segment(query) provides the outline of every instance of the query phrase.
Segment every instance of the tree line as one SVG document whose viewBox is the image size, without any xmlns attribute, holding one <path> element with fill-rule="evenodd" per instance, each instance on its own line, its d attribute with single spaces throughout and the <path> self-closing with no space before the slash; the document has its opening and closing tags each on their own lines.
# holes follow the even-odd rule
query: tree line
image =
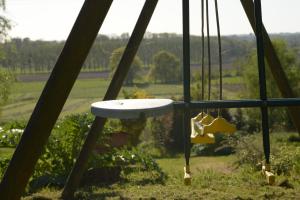
<svg viewBox="0 0 300 200">
<path fill-rule="evenodd" d="M 12 38 L 11 40 L 1 44 L 2 54 L 0 61 L 0 65 L 5 68 L 14 71 L 19 70 L 24 73 L 50 71 L 53 67 L 64 45 L 64 41 L 46 41 L 38 40 L 34 41 L 27 38 Z M 145 37 L 138 51 L 138 56 L 146 67 L 150 65 L 153 61 L 152 59 L 155 54 L 161 50 L 165 50 L 172 53 L 181 60 L 182 54 L 182 36 L 177 34 L 162 33 L 160 34 L 152 34 L 148 33 Z M 129 38 L 129 34 L 123 34 L 118 37 L 110 37 L 103 35 L 99 35 L 96 40 L 84 64 L 83 68 L 90 71 L 102 69 L 103 70 L 109 70 L 109 58 L 115 49 L 126 46 Z M 237 58 L 247 54 L 254 44 L 252 41 L 241 40 L 237 40 L 231 37 L 223 37 L 224 61 L 226 63 L 230 63 Z M 200 63 L 201 57 L 201 38 L 197 36 L 191 36 L 191 63 L 196 64 Z M 217 62 L 217 40 L 213 36 L 212 41 L 212 60 Z"/>
<path fill-rule="evenodd" d="M 19 70 L 20 72 L 29 73 L 51 71 L 64 45 L 65 41 L 48 41 L 38 40 L 34 41 L 27 38 L 12 38 L 11 40 L 0 44 L 0 48 L 2 51 L 0 58 L 0 65 L 5 68 L 14 71 Z M 166 33 L 160 33 L 156 34 L 152 33 L 147 33 L 138 51 L 138 55 L 142 62 L 147 67 L 153 63 L 153 57 L 158 51 L 165 50 L 175 55 L 181 62 L 182 58 L 182 36 L 178 34 Z M 99 35 L 96 40 L 84 64 L 83 68 L 88 71 L 103 70 L 109 70 L 109 60 L 111 55 L 115 49 L 126 46 L 129 38 L 129 34 L 122 34 L 116 37 L 111 37 L 104 35 Z M 240 36 L 225 36 L 222 38 L 223 60 L 225 64 L 230 64 L 239 58 L 245 57 L 255 46 L 254 35 L 242 35 Z M 201 62 L 201 36 L 191 36 L 191 64 L 196 65 Z M 286 40 L 290 47 L 298 49 L 298 55 L 300 58 L 300 34 L 277 34 L 271 36 L 274 38 L 282 38 Z M 213 64 L 217 64 L 218 56 L 217 37 L 211 37 L 211 52 Z"/>
<path fill-rule="evenodd" d="M 0 65 L 5 68 L 13 71 L 17 71 L 29 73 L 51 71 L 62 49 L 65 42 L 63 41 L 48 41 L 38 40 L 34 41 L 27 38 L 14 38 L 4 43 L 0 44 L 0 48 L 2 49 L 2 53 L 0 61 Z M 137 55 L 141 60 L 144 66 L 149 67 L 153 62 L 153 56 L 159 51 L 164 50 L 174 54 L 182 62 L 182 35 L 169 33 L 160 33 L 156 34 L 152 33 L 147 33 L 140 47 Z M 99 35 L 96 40 L 84 64 L 83 69 L 90 71 L 100 70 L 109 70 L 110 57 L 114 50 L 126 46 L 129 39 L 129 34 L 125 34 L 115 37 L 111 37 L 104 35 Z M 231 64 L 237 59 L 245 57 L 255 46 L 254 35 L 244 35 L 242 36 L 226 36 L 222 37 L 223 61 L 226 64 Z M 191 65 L 198 65 L 201 61 L 201 36 L 191 36 Z M 300 34 L 280 34 L 272 36 L 284 38 L 289 43 L 291 47 L 300 49 Z M 211 37 L 211 46 L 212 64 L 217 64 L 218 56 L 217 37 Z"/>
</svg>

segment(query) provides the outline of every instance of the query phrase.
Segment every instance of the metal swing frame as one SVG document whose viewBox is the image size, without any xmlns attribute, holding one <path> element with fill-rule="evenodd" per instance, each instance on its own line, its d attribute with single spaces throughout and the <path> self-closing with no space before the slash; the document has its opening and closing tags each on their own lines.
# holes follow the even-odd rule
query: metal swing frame
<svg viewBox="0 0 300 200">
<path fill-rule="evenodd" d="M 256 35 L 258 65 L 258 69 L 260 92 L 260 99 L 240 100 L 231 100 L 199 101 L 191 101 L 190 90 L 190 42 L 189 19 L 189 1 L 184 0 L 182 1 L 183 7 L 182 6 L 183 22 L 183 75 L 184 97 L 184 102 L 178 102 L 174 105 L 179 109 L 183 109 L 184 111 L 183 125 L 184 139 L 185 139 L 184 146 L 186 165 L 185 169 L 189 169 L 190 150 L 191 148 L 190 136 L 191 132 L 190 121 L 191 117 L 190 112 L 191 109 L 204 109 L 213 108 L 217 109 L 224 108 L 236 108 L 259 107 L 261 110 L 261 115 L 262 119 L 261 122 L 262 126 L 263 146 L 265 157 L 265 162 L 269 167 L 270 161 L 270 140 L 269 135 L 268 112 L 268 107 L 275 107 L 300 106 L 300 98 L 286 98 L 268 99 L 267 94 L 266 85 L 265 62 L 264 60 L 266 52 L 268 62 L 280 68 L 283 77 L 279 78 L 274 75 L 276 80 L 281 79 L 281 83 L 286 84 L 287 90 L 291 93 L 287 95 L 280 89 L 284 96 L 294 96 L 292 91 L 288 84 L 287 78 L 286 78 L 267 33 L 263 25 L 262 19 L 261 0 L 250 0 L 241 0 L 242 4 Z M 292 115 L 293 121 L 297 128 L 299 127 L 295 119 L 299 118 L 300 113 L 299 111 L 299 107 L 294 107 L 299 112 L 289 113 Z M 276 61 L 269 61 L 271 56 Z M 186 183 L 190 185 L 190 180 Z M 267 47 L 267 51 L 265 51 L 265 46 Z M 189 170 L 185 173 L 190 173 Z M 254 9 L 254 15 L 252 14 Z"/>
<path fill-rule="evenodd" d="M 27 126 L 17 147 L 14 153 L 11 161 L 0 183 L 0 199 L 5 199 L 16 200 L 20 199 L 33 172 L 36 163 L 42 152 L 44 146 L 73 86 L 85 59 L 112 4 L 113 0 L 98 1 L 94 0 L 85 0 L 84 4 L 69 35 L 64 47 L 56 63 L 49 79 L 28 122 Z M 265 151 L 269 152 L 267 113 L 267 108 L 273 106 L 294 106 L 289 109 L 295 126 L 300 132 L 300 106 L 300 98 L 276 99 L 267 99 L 265 88 L 261 90 L 261 100 L 246 100 L 214 101 L 191 102 L 190 93 L 190 47 L 189 18 L 189 0 L 182 0 L 183 12 L 183 42 L 184 86 L 184 101 L 175 103 L 175 109 L 184 109 L 185 113 L 184 122 L 186 128 L 184 133 L 186 138 L 185 143 L 186 157 L 189 157 L 190 146 L 190 142 L 189 138 L 190 130 L 189 122 L 190 118 L 190 110 L 196 108 L 230 108 L 253 107 L 260 107 L 264 116 L 262 122 L 265 147 Z M 266 31 L 262 25 L 260 4 L 260 0 L 254 0 L 255 7 L 252 0 L 241 0 L 242 4 L 254 31 L 257 35 L 258 52 L 259 56 L 260 79 L 263 85 L 265 84 L 264 71 L 264 52 L 274 77 L 277 82 L 283 97 L 295 97 L 283 72 L 281 65 Z M 115 99 L 118 94 L 134 57 L 141 42 L 149 22 L 157 4 L 158 0 L 146 0 L 138 20 L 122 57 L 103 100 L 108 100 Z M 79 156 L 69 176 L 62 194 L 62 199 L 72 199 L 74 193 L 78 187 L 86 166 L 87 160 L 106 121 L 104 118 L 96 117 L 85 141 Z"/>
</svg>

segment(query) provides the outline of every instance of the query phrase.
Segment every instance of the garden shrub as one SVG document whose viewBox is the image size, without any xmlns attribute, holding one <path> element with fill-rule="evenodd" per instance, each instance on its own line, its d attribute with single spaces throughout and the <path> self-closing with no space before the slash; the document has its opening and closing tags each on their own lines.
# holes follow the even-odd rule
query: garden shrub
<svg viewBox="0 0 300 200">
<path fill-rule="evenodd" d="M 174 112 L 172 112 L 158 117 L 152 118 L 150 122 L 150 131 L 153 138 L 153 145 L 159 152 L 160 156 L 164 156 L 176 153 L 176 151 L 174 147 L 174 139 L 172 138 L 171 131 L 174 122 L 172 121 L 173 119 Z"/>
<path fill-rule="evenodd" d="M 280 146 L 278 149 L 271 158 L 272 169 L 279 175 L 283 174 L 286 175 L 292 175 L 293 173 L 298 174 L 300 174 L 300 147 L 285 145 L 287 144 Z"/>
<path fill-rule="evenodd" d="M 284 175 L 289 175 L 296 174 L 300 175 L 300 147 L 292 144 L 288 140 L 288 136 L 279 136 L 276 134 L 271 134 L 271 152 L 270 159 L 272 171 L 279 175 L 283 174 Z M 261 135 L 255 134 L 256 135 L 251 135 L 239 137 L 234 139 L 236 143 L 235 145 L 236 149 L 236 154 L 238 158 L 237 165 L 250 165 L 253 169 L 257 170 L 261 170 L 261 165 L 264 158 L 263 148 Z"/>
<path fill-rule="evenodd" d="M 63 176 L 67 175 L 71 169 L 79 153 L 83 143 L 85 137 L 93 120 L 92 116 L 88 114 L 75 114 L 73 115 L 67 116 L 58 122 L 54 128 L 42 155 L 39 160 L 36 166 L 34 177 L 43 176 L 41 175 Z"/>
<path fill-rule="evenodd" d="M 230 138 L 230 140 L 228 141 L 231 145 L 235 146 L 235 151 L 238 158 L 237 164 L 240 165 L 247 164 L 251 165 L 254 169 L 259 170 L 261 169 L 259 165 L 262 162 L 263 158 L 262 141 L 261 143 L 260 138 L 255 135 L 248 135 L 244 136 L 238 136 L 234 138 Z"/>
<path fill-rule="evenodd" d="M 120 120 L 121 126 L 121 130 L 129 134 L 129 145 L 132 146 L 137 146 L 140 142 L 140 136 L 146 126 L 147 120 L 145 117 L 146 116 L 141 116 L 137 119 L 122 119 Z M 122 90 L 124 98 L 127 99 L 137 99 L 154 98 L 145 91 L 137 88 L 131 91 L 123 90 Z"/>
<path fill-rule="evenodd" d="M 0 66 L 0 116 L 1 114 L 2 106 L 4 106 L 7 102 L 9 100 L 9 96 L 11 92 L 11 88 L 13 84 L 15 81 L 15 77 L 11 72 L 4 68 Z M 1 58 L 1 54 L 0 56 Z M 1 17 L 2 19 L 2 16 Z"/>
<path fill-rule="evenodd" d="M 0 160 L 0 177 L 2 180 L 2 177 L 9 163 L 11 158 L 9 157 L 1 157 Z"/>
<path fill-rule="evenodd" d="M 11 121 L 13 122 L 6 123 L 3 127 L 3 129 L 1 126 L 0 133 L 0 146 L 3 147 L 16 147 L 20 140 L 22 134 L 26 126 L 26 122 L 24 121 Z"/>
<path fill-rule="evenodd" d="M 66 179 L 74 164 L 76 159 L 78 156 L 86 136 L 94 119 L 94 117 L 90 114 L 74 114 L 65 117 L 57 122 L 39 160 L 36 165 L 34 173 L 30 180 L 29 191 L 31 192 L 41 187 L 48 186 L 63 186 Z M 123 171 L 128 173 L 136 168 L 139 170 L 152 171 L 158 174 L 158 177 L 165 177 L 158 165 L 151 157 L 139 150 L 135 149 L 129 150 L 125 149 L 121 150 L 113 149 L 111 151 L 100 155 L 95 152 L 89 161 L 88 167 L 92 168 L 112 166 L 121 166 Z M 10 136 L 1 141 L 2 146 L 15 147 L 21 136 L 22 132 L 8 132 L 15 129 L 18 130 L 23 130 L 25 126 L 25 123 L 14 122 L 6 125 L 1 132 L 2 136 L 5 134 Z M 98 141 L 98 144 L 103 144 L 107 137 L 116 130 L 120 129 L 120 125 L 114 121 L 108 121 L 105 126 L 103 132 Z M 3 174 L 11 158 L 0 158 L 0 173 Z"/>
</svg>

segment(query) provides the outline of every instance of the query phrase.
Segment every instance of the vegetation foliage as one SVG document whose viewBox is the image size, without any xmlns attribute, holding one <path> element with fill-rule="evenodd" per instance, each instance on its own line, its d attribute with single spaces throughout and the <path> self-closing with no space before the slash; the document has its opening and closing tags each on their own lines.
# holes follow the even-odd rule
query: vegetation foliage
<svg viewBox="0 0 300 200">
<path fill-rule="evenodd" d="M 7 34 L 8 30 L 12 29 L 11 28 L 11 25 L 10 20 L 6 17 L 2 15 L 0 15 L 0 39 L 2 40 L 6 39 Z M 6 0 L 0 0 L 0 10 L 5 11 L 6 7 Z"/>
<path fill-rule="evenodd" d="M 182 81 L 182 67 L 180 67 L 180 62 L 178 58 L 173 54 L 169 52 L 165 51 L 158 51 L 153 57 L 153 64 L 150 71 L 150 76 L 152 80 L 156 83 L 156 82 L 165 83 L 177 83 Z"/>
<path fill-rule="evenodd" d="M 141 77 L 141 73 L 140 75 L 143 65 L 143 64 L 141 60 L 138 56 L 135 56 L 135 57 L 132 64 L 131 64 L 129 72 L 127 74 L 124 84 L 127 85 L 133 85 L 135 79 L 139 80 Z M 115 49 L 112 53 L 109 60 L 109 66 L 111 70 L 111 74 L 113 75 L 123 55 L 125 49 L 124 47 L 120 47 L 120 48 Z"/>
<path fill-rule="evenodd" d="M 1 108 L 8 100 L 9 96 L 11 92 L 12 83 L 13 83 L 15 79 L 14 78 L 13 74 L 8 71 L 5 69 L 0 67 L 0 111 L 1 113 Z"/>
<path fill-rule="evenodd" d="M 14 71 L 25 73 L 46 72 L 51 71 L 64 45 L 64 41 L 43 41 L 41 40 L 33 41 L 28 38 L 14 38 L 0 45 L 4 52 L 5 59 L 0 60 L 0 64 L 4 67 Z M 182 62 L 182 36 L 180 35 L 167 33 L 148 33 L 145 37 L 138 51 L 137 55 L 145 66 L 148 67 L 152 64 L 152 59 L 154 55 L 163 49 L 174 54 Z M 103 35 L 99 35 L 95 41 L 93 46 L 84 64 L 83 69 L 88 71 L 103 70 L 109 71 L 110 57 L 116 49 L 124 48 L 129 38 L 128 36 L 114 37 L 110 37 Z M 223 42 L 223 47 L 227 50 L 224 54 L 224 63 L 230 63 L 240 57 L 247 54 L 252 46 L 254 46 L 254 42 L 237 38 L 229 37 L 224 37 Z M 191 36 L 191 63 L 199 63 L 201 52 L 199 51 L 201 48 L 201 37 L 197 36 Z M 217 38 L 211 37 L 213 62 L 217 60 Z"/>
<path fill-rule="evenodd" d="M 289 81 L 290 86 L 294 91 L 296 95 L 300 95 L 300 86 L 299 82 L 300 78 L 300 62 L 297 56 L 295 49 L 288 48 L 286 43 L 282 40 L 274 40 L 273 44 Z M 258 77 L 258 72 L 256 52 L 254 49 L 251 54 L 242 63 L 242 74 L 245 86 L 247 92 L 242 93 L 243 98 L 255 99 L 259 99 L 259 89 L 260 89 Z M 270 126 L 274 128 L 285 128 L 292 129 L 292 124 L 286 109 L 278 108 L 269 108 L 270 120 Z M 269 98 L 277 98 L 281 97 L 279 90 L 270 70 L 269 67 L 266 67 L 266 71 L 267 91 Z M 248 118 L 247 123 L 251 126 L 258 131 L 260 130 L 260 113 L 258 109 L 247 109 L 247 114 Z"/>
<path fill-rule="evenodd" d="M 41 187 L 50 186 L 63 186 L 68 174 L 71 170 L 78 156 L 87 133 L 89 130 L 94 117 L 90 114 L 75 114 L 66 117 L 59 121 L 54 128 L 50 137 L 37 164 L 29 185 L 29 190 L 32 191 Z M 94 168 L 114 166 L 121 166 L 124 172 L 128 174 L 134 171 L 139 170 L 148 171 L 155 174 L 155 179 L 163 181 L 165 179 L 165 175 L 157 164 L 151 157 L 139 150 L 135 149 L 122 149 L 120 150 L 111 148 L 111 150 L 106 153 L 99 154 L 95 151 L 89 162 L 89 168 Z M 0 133 L 1 140 L 0 141 L 1 148 L 6 147 L 16 147 L 22 134 L 25 123 L 21 122 L 16 122 L 11 124 L 7 124 Z M 98 141 L 98 145 L 104 144 L 105 138 L 109 137 L 118 127 L 113 128 L 109 122 L 105 127 L 101 136 Z M 2 176 L 10 160 L 10 156 L 1 157 L 0 164 L 0 170 Z M 129 166 L 134 166 L 133 168 Z"/>
<path fill-rule="evenodd" d="M 182 134 L 182 121 L 183 115 L 181 111 L 175 111 L 159 118 L 154 118 L 148 121 L 143 116 L 136 120 L 109 121 L 97 143 L 109 147 L 110 151 L 100 154 L 95 151 L 88 163 L 89 168 L 96 168 L 117 166 L 122 169 L 123 180 L 113 186 L 119 190 L 136 185 L 146 190 L 132 193 L 153 197 L 163 194 L 162 198 L 183 198 L 190 199 L 191 195 L 200 198 L 204 195 L 214 197 L 224 194 L 221 198 L 241 199 L 263 197 L 251 194 L 246 195 L 239 191 L 239 186 L 243 184 L 256 187 L 267 199 L 271 196 L 282 197 L 274 191 L 272 195 L 262 189 L 263 181 L 259 179 L 257 175 L 264 157 L 260 137 L 256 134 L 247 134 L 260 131 L 259 109 L 254 109 L 243 111 L 238 108 L 235 112 L 223 111 L 222 116 L 229 120 L 233 119 L 239 129 L 248 133 L 229 137 L 219 136 L 215 145 L 195 145 L 192 150 L 193 155 L 211 155 L 225 147 L 230 147 L 230 154 L 234 151 L 236 157 L 230 156 L 230 162 L 234 160 L 239 169 L 234 171 L 231 163 L 223 169 L 215 169 L 218 158 L 214 158 L 213 164 L 206 169 L 204 165 L 209 158 L 193 169 L 196 173 L 195 184 L 191 190 L 182 189 L 182 159 L 173 158 L 168 160 L 161 159 L 157 162 L 148 155 L 154 152 L 161 157 L 181 153 L 183 145 Z M 62 186 L 76 159 L 94 118 L 89 114 L 73 114 L 60 119 L 53 130 L 48 142 L 36 166 L 35 171 L 31 179 L 28 191 L 32 192 L 37 188 L 49 186 Z M 146 80 L 141 78 L 149 72 L 149 77 L 157 84 L 159 92 L 154 94 L 170 98 L 174 93 L 178 97 L 171 97 L 178 100 L 182 99 L 182 94 L 175 90 L 182 90 L 181 86 L 173 84 L 182 81 L 182 68 L 180 64 L 182 60 L 181 35 L 164 33 L 160 34 L 147 33 L 143 42 L 127 76 L 125 83 L 129 87 Z M 0 68 L 0 107 L 7 101 L 14 78 L 8 70 L 33 73 L 51 71 L 64 43 L 55 41 L 32 41 L 28 38 L 23 39 L 15 38 L 0 45 L 4 53 L 0 63 L 5 69 Z M 237 91 L 229 87 L 245 85 L 245 90 L 240 90 L 242 98 L 258 98 L 259 91 L 256 53 L 253 49 L 254 45 L 253 36 L 229 36 L 223 38 L 224 58 L 225 65 L 230 65 L 225 75 L 232 78 L 230 82 L 224 81 L 224 89 Z M 92 70 L 100 69 L 113 73 L 122 56 L 129 34 L 123 34 L 115 38 L 99 35 L 84 65 L 85 70 Z M 276 135 L 273 140 L 271 160 L 273 169 L 276 174 L 288 179 L 295 185 L 299 186 L 300 162 L 300 150 L 297 144 L 289 143 L 286 138 Z M 300 95 L 300 76 L 299 51 L 289 48 L 296 43 L 291 44 L 290 36 L 283 36 L 287 38 L 287 43 L 281 40 L 274 41 L 275 47 L 293 89 Z M 18 144 L 26 124 L 23 120 L 6 124 L 0 128 L 0 149 L 8 148 L 13 150 Z M 284 109 L 270 109 L 270 123 L 273 128 L 290 128 L 291 124 Z M 127 147 L 122 149 L 115 149 L 105 143 L 112 133 L 122 130 L 130 135 Z M 199 66 L 201 38 L 197 36 L 191 36 L 191 64 Z M 123 98 L 152 98 L 147 91 L 127 87 L 123 92 Z M 279 92 L 269 70 L 267 68 L 267 84 L 269 97 L 280 97 Z M 200 86 L 201 75 L 194 73 L 193 78 L 192 96 L 195 101 L 201 99 Z M 12 156 L 8 154 L 0 157 L 0 174 L 3 174 Z M 213 68 L 217 61 L 217 38 L 211 37 Z M 0 17 L 0 35 L 5 33 L 10 27 L 8 19 Z M 90 85 L 86 84 L 77 94 L 70 94 L 82 98 L 80 104 L 88 96 L 86 90 Z M 148 185 L 155 184 L 163 184 L 167 182 L 173 186 L 164 191 Z M 141 144 L 140 139 L 147 128 L 151 133 L 151 139 Z M 78 199 L 93 199 L 90 190 L 78 194 Z M 91 98 L 99 98 L 98 93 L 105 93 L 94 89 Z M 33 97 L 28 94 L 21 100 L 37 98 L 38 94 Z M 235 71 L 231 70 L 232 65 L 242 65 Z M 237 58 L 246 57 L 243 62 L 235 62 Z M 218 84 L 213 75 L 213 89 Z M 4 1 L 0 1 L 0 7 L 5 8 Z M 197 196 L 198 192 L 201 188 L 201 195 Z M 122 196 L 131 196 L 130 192 Z M 110 196 L 119 195 L 112 192 Z M 100 89 L 99 84 L 94 87 Z M 169 189 L 173 194 L 167 193 Z M 236 196 L 233 192 L 240 193 Z M 243 78 L 235 77 L 241 75 Z M 217 98 L 216 94 L 211 95 Z M 192 158 L 197 160 L 201 158 Z"/>
<path fill-rule="evenodd" d="M 281 133 L 275 133 L 271 135 L 271 161 L 272 171 L 277 175 L 283 175 L 291 177 L 292 179 L 299 177 L 300 173 L 300 149 L 297 143 L 293 143 L 288 141 L 288 136 Z M 261 170 L 264 158 L 263 148 L 261 140 L 262 139 L 260 134 L 254 134 L 245 136 L 237 135 L 229 141 L 236 148 L 236 154 L 238 158 L 237 163 L 239 165 L 249 165 L 253 170 L 257 171 Z"/>
</svg>

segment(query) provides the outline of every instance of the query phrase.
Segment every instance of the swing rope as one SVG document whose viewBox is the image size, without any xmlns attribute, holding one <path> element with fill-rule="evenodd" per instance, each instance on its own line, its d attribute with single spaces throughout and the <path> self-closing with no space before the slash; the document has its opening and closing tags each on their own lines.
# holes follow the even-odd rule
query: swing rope
<svg viewBox="0 0 300 200">
<path fill-rule="evenodd" d="M 202 0 L 201 3 L 201 9 L 202 17 L 201 21 L 202 31 L 201 39 L 202 43 L 202 47 L 201 51 L 202 53 L 201 64 L 202 72 L 201 76 L 202 80 L 202 86 L 201 84 L 202 89 L 201 93 L 202 99 L 203 102 L 205 99 L 205 94 L 204 96 L 205 90 L 205 70 L 204 66 L 205 62 L 205 43 L 204 26 L 204 0 Z M 204 109 L 202 109 L 202 114 L 204 113 Z"/>
<path fill-rule="evenodd" d="M 201 48 L 202 54 L 202 62 L 201 60 L 202 74 L 202 99 L 203 101 L 205 97 L 204 96 L 205 89 L 204 87 L 205 81 L 204 77 L 205 73 L 204 64 L 205 58 L 205 54 L 204 49 L 205 51 L 205 46 L 204 41 L 205 43 L 204 28 L 204 0 L 201 1 L 202 19 L 202 34 L 201 38 L 202 42 L 202 50 Z"/>
<path fill-rule="evenodd" d="M 222 84 L 223 84 L 222 77 L 222 50 L 221 41 L 220 30 L 219 15 L 218 8 L 218 4 L 217 0 L 215 0 L 215 8 L 216 18 L 217 28 L 218 44 L 219 61 L 219 100 L 222 100 L 223 98 L 222 89 L 223 91 Z M 219 107 L 218 112 L 218 116 L 220 116 L 221 109 Z"/>
<path fill-rule="evenodd" d="M 209 7 L 208 0 L 206 0 L 206 15 L 207 31 L 207 42 L 208 58 L 208 100 L 212 99 L 211 98 L 211 54 L 210 41 L 210 37 L 209 20 Z"/>
<path fill-rule="evenodd" d="M 220 117 L 221 111 L 218 107 L 218 117 L 214 119 L 214 118 L 208 114 L 209 109 L 207 109 L 207 115 L 203 118 L 203 113 L 204 108 L 202 108 L 202 115 L 199 119 L 199 115 L 191 119 L 191 142 L 198 144 L 207 144 L 214 143 L 215 139 L 214 134 L 219 133 L 226 133 L 231 134 L 236 131 L 236 127 L 225 120 L 224 118 Z M 207 35 L 208 71 L 208 94 L 207 98 L 209 102 L 211 99 L 211 81 L 212 77 L 211 70 L 211 48 L 210 43 L 209 10 L 209 6 L 208 1 L 201 0 L 201 12 L 202 38 L 202 53 L 201 63 L 202 71 L 202 92 L 201 97 L 203 102 L 205 98 L 204 92 L 205 88 L 205 51 L 205 37 L 204 33 L 205 23 L 206 22 Z M 217 0 L 215 0 L 215 7 L 218 38 L 219 67 L 219 99 L 222 100 L 222 60 L 221 49 L 222 51 L 221 42 L 220 29 L 218 7 Z M 184 169 L 185 174 L 184 177 L 185 184 L 187 185 L 191 184 L 191 178 L 189 164 L 189 156 L 190 152 L 185 148 L 186 162 L 186 166 Z M 205 20 L 205 15 L 206 17 L 206 21 Z"/>
</svg>

